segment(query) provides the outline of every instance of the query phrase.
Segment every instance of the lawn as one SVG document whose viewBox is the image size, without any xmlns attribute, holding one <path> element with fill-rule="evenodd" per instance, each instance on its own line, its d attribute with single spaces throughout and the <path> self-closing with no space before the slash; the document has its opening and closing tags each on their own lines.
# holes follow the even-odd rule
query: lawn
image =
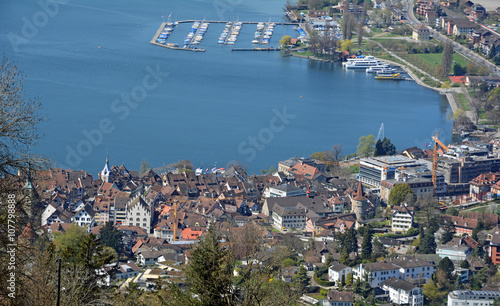
<svg viewBox="0 0 500 306">
<path fill-rule="evenodd" d="M 471 110 L 468 104 L 468 102 L 465 96 L 465 94 L 461 93 L 459 93 L 458 96 L 460 103 L 465 111 L 469 111 Z"/>
<path fill-rule="evenodd" d="M 311 293 L 307 294 L 307 295 L 318 300 L 321 300 L 326 299 L 326 296 L 321 294 L 322 293 Z"/>
<path fill-rule="evenodd" d="M 423 54 L 418 54 L 418 56 L 428 63 L 432 65 L 435 65 L 441 63 L 442 55 L 442 53 L 421 53 Z M 464 67 L 467 65 L 467 61 L 464 57 L 459 54 L 454 53 L 453 57 L 453 61 L 454 59 L 455 63 L 459 64 Z"/>
</svg>

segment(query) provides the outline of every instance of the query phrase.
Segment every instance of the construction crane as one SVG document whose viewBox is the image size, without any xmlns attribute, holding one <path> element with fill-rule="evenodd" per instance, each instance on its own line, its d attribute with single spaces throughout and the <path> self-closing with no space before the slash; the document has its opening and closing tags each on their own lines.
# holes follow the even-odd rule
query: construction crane
<svg viewBox="0 0 500 306">
<path fill-rule="evenodd" d="M 437 149 L 438 151 L 438 145 L 442 147 L 443 151 L 443 152 L 447 152 L 449 150 L 447 146 L 442 143 L 438 138 L 438 133 L 436 130 L 436 134 L 431 138 L 433 139 L 435 143 L 433 151 L 433 156 L 432 175 L 432 180 L 435 191 L 437 187 L 437 170 L 438 158 L 438 154 Z"/>
<path fill-rule="evenodd" d="M 174 220 L 173 237 L 174 235 L 173 240 L 176 241 L 177 241 L 177 227 L 178 223 L 177 216 L 177 202 L 175 199 L 174 204 Z"/>
</svg>

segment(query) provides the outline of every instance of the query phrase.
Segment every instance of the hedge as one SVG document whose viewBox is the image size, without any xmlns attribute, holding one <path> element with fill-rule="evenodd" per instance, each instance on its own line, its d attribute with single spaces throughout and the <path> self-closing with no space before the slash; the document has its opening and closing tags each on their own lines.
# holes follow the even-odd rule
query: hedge
<svg viewBox="0 0 500 306">
<path fill-rule="evenodd" d="M 382 235 L 379 237 L 388 238 L 393 238 L 393 239 L 406 237 L 415 236 L 419 234 L 419 229 L 411 227 L 406 233 L 398 234 L 388 234 Z"/>
<path fill-rule="evenodd" d="M 315 271 L 313 277 L 314 281 L 318 284 L 322 286 L 329 287 L 334 286 L 335 284 L 335 282 L 326 281 L 318 278 Z"/>
</svg>

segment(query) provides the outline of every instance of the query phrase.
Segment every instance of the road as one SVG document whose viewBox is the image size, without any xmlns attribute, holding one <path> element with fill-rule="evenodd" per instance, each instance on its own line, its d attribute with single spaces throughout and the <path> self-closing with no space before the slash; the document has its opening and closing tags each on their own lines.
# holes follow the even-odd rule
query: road
<svg viewBox="0 0 500 306">
<path fill-rule="evenodd" d="M 471 50 L 457 43 L 451 39 L 443 35 L 434 29 L 429 27 L 430 31 L 434 38 L 444 42 L 450 41 L 453 45 L 455 50 L 474 62 L 481 67 L 486 67 L 491 70 L 494 75 L 500 76 L 500 72 L 497 66 L 490 62 L 485 59 Z M 421 22 L 414 16 L 413 11 L 413 5 L 414 5 L 412 0 L 403 0 L 403 9 L 407 11 L 405 23 L 413 28 Z M 454 12 L 449 12 L 454 14 L 453 17 L 458 17 Z"/>
</svg>

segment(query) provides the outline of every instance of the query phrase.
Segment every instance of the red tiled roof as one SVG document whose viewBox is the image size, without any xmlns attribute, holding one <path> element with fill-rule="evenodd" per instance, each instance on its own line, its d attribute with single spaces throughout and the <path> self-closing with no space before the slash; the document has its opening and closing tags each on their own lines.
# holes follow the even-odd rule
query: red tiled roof
<svg viewBox="0 0 500 306">
<path fill-rule="evenodd" d="M 460 83 L 464 84 L 466 81 L 466 77 L 464 76 L 451 76 L 449 77 L 451 81 L 451 82 L 456 83 Z"/>
</svg>

